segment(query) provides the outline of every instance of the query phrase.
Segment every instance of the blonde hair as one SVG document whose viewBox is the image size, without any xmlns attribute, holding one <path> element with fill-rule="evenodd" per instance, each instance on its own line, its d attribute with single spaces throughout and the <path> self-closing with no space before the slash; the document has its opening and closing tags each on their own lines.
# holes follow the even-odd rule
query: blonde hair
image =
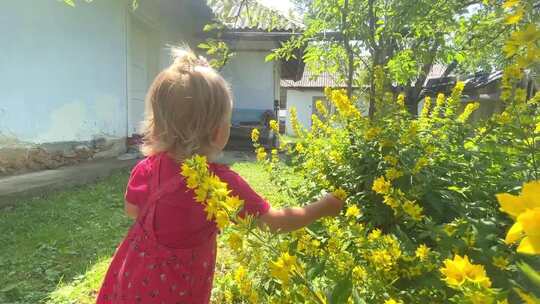
<svg viewBox="0 0 540 304">
<path fill-rule="evenodd" d="M 142 151 L 144 155 L 148 156 L 167 151 L 179 160 L 189 157 L 194 154 L 206 154 L 211 153 L 211 141 L 215 130 L 219 127 L 230 112 L 232 107 L 231 93 L 227 83 L 207 62 L 203 57 L 198 57 L 188 49 L 173 49 L 174 63 L 157 75 L 149 89 L 146 99 L 145 119 L 143 123 L 143 140 Z"/>
</svg>

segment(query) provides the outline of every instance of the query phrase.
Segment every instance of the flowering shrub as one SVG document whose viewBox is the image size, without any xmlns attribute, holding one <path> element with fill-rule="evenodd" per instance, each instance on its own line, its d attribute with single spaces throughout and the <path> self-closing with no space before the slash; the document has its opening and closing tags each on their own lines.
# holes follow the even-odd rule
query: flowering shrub
<svg viewBox="0 0 540 304">
<path fill-rule="evenodd" d="M 334 114 L 320 102 L 315 103 L 320 115 L 312 115 L 312 130 L 303 130 L 297 120 L 295 111 L 291 110 L 292 127 L 298 138 L 296 145 L 279 147 L 290 156 L 290 167 L 280 164 L 277 148 L 269 153 L 257 143 L 259 135 L 255 129 L 252 134 L 258 159 L 265 164 L 277 183 L 297 201 L 307 202 L 329 190 L 346 199 L 347 205 L 340 217 L 320 221 L 304 229 L 285 235 L 275 235 L 255 228 L 253 221 L 249 219 L 226 231 L 228 245 L 234 253 L 229 262 L 235 264 L 235 271 L 218 279 L 215 295 L 219 302 L 232 303 L 497 303 L 538 303 L 539 275 L 533 269 L 539 270 L 540 236 L 540 184 L 533 181 L 522 186 L 520 197 L 505 193 L 518 193 L 523 183 L 540 179 L 540 94 L 530 97 L 518 85 L 525 69 L 539 59 L 540 30 L 534 25 L 527 25 L 513 34 L 505 50 L 512 59 L 503 76 L 501 98 L 505 104 L 504 111 L 476 124 L 468 122 L 469 117 L 479 106 L 475 102 L 458 111 L 464 83 L 458 83 L 448 97 L 440 93 L 434 102 L 427 96 L 420 117 L 412 117 L 405 108 L 404 97 L 383 92 L 384 74 L 381 67 L 377 72 L 376 112 L 372 120 L 363 117 L 353 101 L 341 90 L 326 90 L 325 94 L 336 109 Z M 279 177 L 291 170 L 304 181 L 292 187 Z M 210 216 L 219 223 L 219 208 Z M 269 124 L 277 134 L 277 123 Z"/>
</svg>

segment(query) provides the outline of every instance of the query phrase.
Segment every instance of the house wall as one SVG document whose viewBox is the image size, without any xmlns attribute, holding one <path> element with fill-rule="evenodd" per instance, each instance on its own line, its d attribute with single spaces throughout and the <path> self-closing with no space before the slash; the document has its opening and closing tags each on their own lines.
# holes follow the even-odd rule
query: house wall
<svg viewBox="0 0 540 304">
<path fill-rule="evenodd" d="M 265 58 L 269 51 L 253 50 L 238 50 L 233 58 L 226 65 L 221 72 L 224 77 L 230 84 L 233 92 L 234 100 L 234 104 L 233 121 L 237 121 L 259 119 L 260 114 L 266 110 L 273 110 L 274 100 L 278 98 L 275 87 L 278 86 L 278 74 L 275 69 L 275 62 L 265 62 Z"/>
<path fill-rule="evenodd" d="M 290 109 L 294 107 L 297 111 L 298 119 L 299 122 L 304 128 L 309 129 L 311 128 L 311 116 L 313 112 L 312 107 L 313 97 L 325 96 L 321 89 L 307 89 L 303 90 L 297 89 L 287 89 L 287 110 L 286 133 L 293 136 L 294 132 L 290 122 Z"/>
<path fill-rule="evenodd" d="M 222 74 L 229 83 L 233 91 L 235 107 L 245 109 L 258 109 L 260 110 L 273 109 L 274 91 L 274 79 L 273 62 L 268 63 L 263 60 L 267 53 L 258 51 L 239 51 L 222 70 Z"/>
<path fill-rule="evenodd" d="M 147 60 L 151 62 L 146 81 L 139 86 L 145 90 L 159 70 L 171 63 L 169 45 L 178 45 L 182 42 L 194 47 L 195 33 L 208 19 L 198 15 L 205 5 L 198 2 L 170 0 L 138 0 L 139 6 L 135 11 L 131 10 L 131 0 L 111 0 L 75 1 L 77 7 L 71 7 L 60 1 L 4 0 L 1 5 L 0 27 L 4 29 L 0 49 L 0 167 L 0 175 L 61 166 L 90 158 L 115 156 L 126 151 L 126 142 L 128 119 L 128 74 L 130 26 L 134 20 L 146 26 L 150 34 L 147 43 L 155 49 Z"/>
<path fill-rule="evenodd" d="M 35 143 L 90 140 L 97 134 L 119 137 L 126 134 L 126 1 L 116 1 L 96 0 L 91 3 L 79 2 L 75 9 L 57 1 L 9 0 L 2 3 L 2 14 L 0 18 L 0 27 L 4 29 L 0 50 L 0 90 L 2 94 L 0 101 L 0 132 L 21 141 Z"/>
</svg>

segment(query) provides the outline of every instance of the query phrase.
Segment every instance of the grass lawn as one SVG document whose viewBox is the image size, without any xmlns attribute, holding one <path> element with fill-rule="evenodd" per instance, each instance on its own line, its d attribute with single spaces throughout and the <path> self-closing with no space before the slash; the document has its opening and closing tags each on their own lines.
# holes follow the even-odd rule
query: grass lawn
<svg viewBox="0 0 540 304">
<path fill-rule="evenodd" d="M 121 171 L 95 184 L 53 194 L 47 197 L 22 201 L 15 207 L 0 209 L 0 243 L 2 247 L 0 254 L 0 303 L 93 303 L 96 291 L 107 268 L 110 257 L 132 222 L 123 213 L 123 191 L 129 175 L 129 171 Z M 278 204 L 284 203 L 287 197 L 270 182 L 267 174 L 260 165 L 248 162 L 235 163 L 232 168 L 246 178 L 253 188 L 273 203 Z"/>
</svg>

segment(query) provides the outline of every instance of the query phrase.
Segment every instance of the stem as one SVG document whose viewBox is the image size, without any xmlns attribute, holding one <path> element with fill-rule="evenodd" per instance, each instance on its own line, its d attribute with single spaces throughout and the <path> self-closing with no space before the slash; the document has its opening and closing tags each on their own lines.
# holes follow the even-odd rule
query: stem
<svg viewBox="0 0 540 304">
<path fill-rule="evenodd" d="M 318 303 L 323 304 L 325 304 L 325 301 L 322 300 L 317 293 L 313 290 L 311 286 L 307 280 L 297 269 L 293 270 L 298 277 L 302 279 L 302 282 L 308 289 L 312 294 L 315 299 L 316 299 Z"/>
</svg>

